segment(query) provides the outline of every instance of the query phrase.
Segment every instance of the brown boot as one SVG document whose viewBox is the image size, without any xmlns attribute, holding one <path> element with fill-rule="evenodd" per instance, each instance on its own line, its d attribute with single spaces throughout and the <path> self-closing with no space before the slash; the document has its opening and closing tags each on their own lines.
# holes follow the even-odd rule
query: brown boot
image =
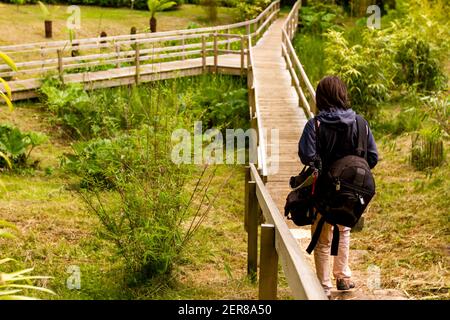
<svg viewBox="0 0 450 320">
<path fill-rule="evenodd" d="M 349 279 L 339 278 L 336 280 L 336 284 L 337 290 L 349 290 L 355 288 L 355 283 Z"/>
</svg>

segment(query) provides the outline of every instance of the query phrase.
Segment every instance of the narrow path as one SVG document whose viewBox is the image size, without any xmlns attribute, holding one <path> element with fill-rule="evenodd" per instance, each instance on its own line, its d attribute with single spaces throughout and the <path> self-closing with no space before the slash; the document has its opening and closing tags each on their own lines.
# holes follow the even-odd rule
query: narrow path
<svg viewBox="0 0 450 320">
<path fill-rule="evenodd" d="M 297 174 L 301 167 L 297 152 L 299 139 L 307 120 L 305 114 L 298 106 L 298 96 L 291 84 L 291 78 L 281 53 L 281 30 L 284 19 L 278 19 L 269 29 L 254 49 L 254 70 L 257 81 L 258 99 L 261 112 L 260 124 L 265 129 L 265 136 L 267 143 L 267 150 L 269 174 L 266 186 L 278 207 L 282 211 L 286 196 L 289 191 L 288 181 L 290 176 Z M 274 149 L 275 142 L 271 134 L 272 129 L 278 130 L 279 150 Z M 279 166 L 278 171 L 269 169 L 279 157 Z"/>
</svg>

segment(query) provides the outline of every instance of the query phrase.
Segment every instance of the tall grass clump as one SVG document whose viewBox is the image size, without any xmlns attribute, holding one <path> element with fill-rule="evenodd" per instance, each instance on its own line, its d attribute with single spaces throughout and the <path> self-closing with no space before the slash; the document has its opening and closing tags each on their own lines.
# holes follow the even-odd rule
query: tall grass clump
<svg viewBox="0 0 450 320">
<path fill-rule="evenodd" d="M 177 164 L 172 161 L 172 132 L 180 127 L 192 133 L 194 121 L 202 120 L 204 130 L 214 127 L 222 129 L 247 125 L 248 118 L 247 91 L 242 88 L 243 82 L 229 77 L 204 77 L 160 81 L 135 87 L 116 88 L 93 92 L 80 91 L 79 106 L 75 95 L 69 99 L 78 88 L 69 86 L 46 89 L 47 97 L 62 97 L 63 103 L 52 103 L 52 98 L 47 99 L 46 103 L 53 111 L 56 119 L 79 140 L 73 144 L 73 152 L 62 157 L 62 166 L 79 180 L 78 192 L 91 213 L 98 217 L 101 224 L 100 235 L 115 245 L 116 259 L 124 264 L 130 284 L 139 284 L 149 279 L 168 276 L 189 247 L 189 241 L 206 218 L 220 190 L 211 191 L 210 186 L 215 175 L 190 164 Z M 78 128 L 66 121 L 67 114 L 75 113 L 80 119 Z M 92 111 L 85 107 L 85 101 L 90 101 Z M 194 190 L 189 190 L 194 180 Z"/>
</svg>

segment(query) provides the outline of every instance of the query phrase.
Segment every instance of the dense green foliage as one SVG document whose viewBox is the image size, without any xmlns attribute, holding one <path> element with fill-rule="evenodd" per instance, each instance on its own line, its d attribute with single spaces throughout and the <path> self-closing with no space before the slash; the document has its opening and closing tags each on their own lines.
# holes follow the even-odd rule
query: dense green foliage
<svg viewBox="0 0 450 320">
<path fill-rule="evenodd" d="M 25 166 L 33 149 L 43 143 L 47 140 L 47 136 L 41 133 L 35 132 L 23 132 L 11 125 L 2 124 L 0 127 L 0 151 L 7 156 L 12 163 L 18 166 Z M 0 167 L 4 168 L 8 165 L 3 158 L 0 158 Z"/>
<path fill-rule="evenodd" d="M 40 89 L 41 93 L 48 108 L 54 116 L 52 120 L 58 125 L 62 126 L 70 137 L 88 140 L 94 137 L 111 137 L 119 130 L 137 128 L 143 123 L 144 119 L 152 116 L 153 111 L 146 108 L 144 101 L 149 98 L 151 105 L 164 104 L 163 110 L 172 104 L 176 104 L 180 115 L 190 118 L 203 121 L 205 129 L 215 127 L 220 129 L 227 128 L 248 128 L 248 111 L 247 90 L 242 88 L 243 83 L 239 80 L 230 81 L 229 77 L 209 77 L 203 77 L 162 82 L 157 84 L 139 88 L 118 88 L 91 92 L 87 92 L 78 84 L 63 86 L 58 80 L 52 79 L 47 80 Z"/>
<path fill-rule="evenodd" d="M 183 190 L 188 172 L 183 166 L 178 166 L 173 163 L 167 150 L 171 132 L 163 128 L 155 129 L 148 126 L 140 130 L 134 130 L 109 140 L 92 141 L 87 148 L 95 149 L 94 158 L 79 158 L 82 167 L 80 173 L 84 169 L 89 170 L 82 175 L 85 180 L 92 178 L 90 188 L 80 193 L 91 211 L 98 216 L 103 226 L 101 233 L 104 238 L 113 242 L 116 246 L 118 256 L 123 258 L 128 270 L 129 279 L 134 283 L 150 278 L 168 273 L 182 250 L 183 229 L 181 224 L 185 222 L 182 215 L 185 210 L 186 194 Z M 103 181 L 114 187 L 114 192 L 102 192 L 96 187 L 103 186 Z M 101 181 L 97 173 L 103 174 Z M 174 119 L 166 115 L 166 120 Z M 87 156 L 83 152 L 80 157 Z"/>
<path fill-rule="evenodd" d="M 426 95 L 444 89 L 446 84 L 442 63 L 448 55 L 449 39 L 447 14 L 442 0 L 437 2 L 399 1 L 398 10 L 392 10 L 382 19 L 382 30 L 375 30 L 365 26 L 365 19 L 350 28 L 349 23 L 339 9 L 335 7 L 337 16 L 331 19 L 332 25 L 324 19 L 334 6 L 319 4 L 313 1 L 312 6 L 303 8 L 307 16 L 300 34 L 295 41 L 295 46 L 314 84 L 326 74 L 334 74 L 339 76 L 347 83 L 353 108 L 369 118 L 376 119 L 382 103 L 389 101 L 390 97 L 404 91 Z"/>
<path fill-rule="evenodd" d="M 101 235 L 115 244 L 118 258 L 122 259 L 127 267 L 129 278 L 133 283 L 169 273 L 182 254 L 188 240 L 197 229 L 193 227 L 186 230 L 183 226 L 187 220 L 194 226 L 203 221 L 199 218 L 204 210 L 192 211 L 192 204 L 187 199 L 198 195 L 199 191 L 185 192 L 185 183 L 193 178 L 190 172 L 195 169 L 188 165 L 177 165 L 171 160 L 172 132 L 178 128 L 187 128 L 190 132 L 194 121 L 202 121 L 204 130 L 214 127 L 221 129 L 230 128 L 248 128 L 247 90 L 242 88 L 245 82 L 225 76 L 203 76 L 203 77 L 168 80 L 135 87 L 125 87 L 87 92 L 77 85 L 63 85 L 49 78 L 42 87 L 41 91 L 45 104 L 53 115 L 52 121 L 61 126 L 72 139 L 82 139 L 73 144 L 73 152 L 60 159 L 65 171 L 78 177 L 81 195 L 89 210 L 98 217 L 102 225 Z M 199 192 L 208 192 L 207 186 Z M 201 204 L 206 198 L 200 197 Z"/>
<path fill-rule="evenodd" d="M 236 6 L 239 12 L 240 16 L 240 20 L 243 20 L 241 21 L 252 19 L 256 17 L 263 11 L 267 8 L 267 6 L 273 1 L 271 0 L 246 0 L 244 1 L 239 1 Z"/>
</svg>

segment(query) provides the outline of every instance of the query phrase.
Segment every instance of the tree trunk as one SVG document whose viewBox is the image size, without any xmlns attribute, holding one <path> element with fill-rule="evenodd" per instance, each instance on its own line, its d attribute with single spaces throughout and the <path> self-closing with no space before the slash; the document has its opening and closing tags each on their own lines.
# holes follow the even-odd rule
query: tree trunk
<svg viewBox="0 0 450 320">
<path fill-rule="evenodd" d="M 45 38 L 52 38 L 52 21 L 48 20 L 45 20 Z"/>
<path fill-rule="evenodd" d="M 151 17 L 150 20 L 150 31 L 152 32 L 156 32 L 157 28 L 157 21 L 155 17 Z"/>
</svg>

